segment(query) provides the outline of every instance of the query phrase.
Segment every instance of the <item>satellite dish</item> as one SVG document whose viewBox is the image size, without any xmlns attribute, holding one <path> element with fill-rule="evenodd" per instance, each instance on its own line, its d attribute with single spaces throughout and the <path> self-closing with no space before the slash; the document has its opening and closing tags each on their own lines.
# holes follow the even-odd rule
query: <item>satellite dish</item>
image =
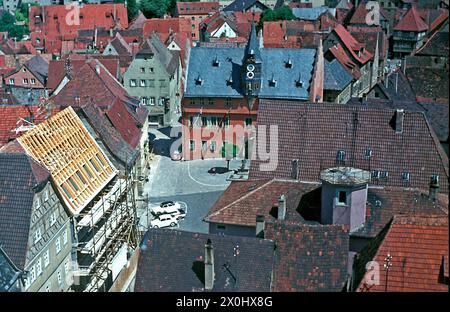
<svg viewBox="0 0 450 312">
<path fill-rule="evenodd" d="M 255 67 L 253 64 L 248 64 L 247 67 L 247 71 L 252 72 L 254 71 Z"/>
<path fill-rule="evenodd" d="M 248 72 L 247 73 L 247 78 L 249 79 L 253 79 L 254 77 L 254 73 L 250 71 Z"/>
</svg>

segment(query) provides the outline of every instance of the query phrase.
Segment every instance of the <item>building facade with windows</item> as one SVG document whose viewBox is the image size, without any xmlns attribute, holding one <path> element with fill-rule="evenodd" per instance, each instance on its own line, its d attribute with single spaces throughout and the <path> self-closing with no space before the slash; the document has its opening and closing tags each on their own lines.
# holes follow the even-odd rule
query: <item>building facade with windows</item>
<svg viewBox="0 0 450 312">
<path fill-rule="evenodd" d="M 176 7 L 176 16 L 189 20 L 191 25 L 191 40 L 196 41 L 200 40 L 199 33 L 199 26 L 202 21 L 209 16 L 215 13 L 219 12 L 220 7 L 219 2 L 177 2 Z"/>
<path fill-rule="evenodd" d="M 222 147 L 227 144 L 235 146 L 239 158 L 250 158 L 254 139 L 254 130 L 258 110 L 259 100 L 263 98 L 269 99 L 274 98 L 317 102 L 321 102 L 323 97 L 323 56 L 321 44 L 317 49 L 298 49 L 264 48 L 261 37 L 257 37 L 255 25 L 253 23 L 248 43 L 244 48 L 196 47 L 191 50 L 184 94 L 182 103 L 183 143 L 183 159 L 223 158 Z"/>
<path fill-rule="evenodd" d="M 142 103 L 149 109 L 149 123 L 152 125 L 159 125 L 164 126 L 168 125 L 179 116 L 180 107 L 180 94 L 182 70 L 179 51 L 171 51 L 164 46 L 157 36 L 153 34 L 150 39 L 145 41 L 124 75 L 124 84 L 125 88 L 130 95 L 139 98 Z"/>
<path fill-rule="evenodd" d="M 67 291 L 71 287 L 73 270 L 71 253 L 73 241 L 70 219 L 62 205 L 53 187 L 50 176 L 50 172 L 26 154 L 24 150 L 19 147 L 17 142 L 13 141 L 3 149 L 0 155 L 0 175 L 2 183 L 0 195 L 4 200 L 0 203 L 0 239 L 5 253 L 12 263 L 21 273 L 21 278 L 16 286 L 16 291 L 35 292 L 50 292 Z M 12 152 L 11 148 L 16 150 Z"/>
</svg>

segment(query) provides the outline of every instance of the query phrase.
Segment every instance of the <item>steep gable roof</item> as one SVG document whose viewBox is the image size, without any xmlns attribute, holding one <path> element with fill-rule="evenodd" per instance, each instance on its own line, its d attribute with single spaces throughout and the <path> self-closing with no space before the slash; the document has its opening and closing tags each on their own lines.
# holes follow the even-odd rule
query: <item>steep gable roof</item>
<svg viewBox="0 0 450 312">
<path fill-rule="evenodd" d="M 25 265 L 28 249 L 28 241 L 32 215 L 34 194 L 41 187 L 49 180 L 50 174 L 46 169 L 24 153 L 12 153 L 0 152 L 0 244 L 7 255 L 18 268 L 23 269 Z"/>
<path fill-rule="evenodd" d="M 280 221 L 273 222 L 268 222 L 265 229 L 265 238 L 274 240 L 277 247 L 275 251 L 276 257 L 274 269 L 274 276 L 273 291 L 278 292 L 339 292 L 343 290 L 344 285 L 347 280 L 347 268 L 349 244 L 348 231 L 344 226 L 327 225 L 329 226 L 317 225 L 293 224 L 288 222 Z"/>
<path fill-rule="evenodd" d="M 373 54 L 366 49 L 364 44 L 359 42 L 351 35 L 349 31 L 339 24 L 337 24 L 333 30 L 333 31 L 341 40 L 346 49 L 356 61 L 363 65 L 373 58 Z"/>
<path fill-rule="evenodd" d="M 380 270 L 379 281 L 378 285 L 371 285 L 363 278 L 356 291 L 367 292 L 387 291 L 394 292 L 405 291 L 409 292 L 438 291 L 448 292 L 449 250 L 449 237 L 448 216 L 424 215 L 411 215 L 398 215 L 394 217 L 392 223 L 387 226 L 387 230 L 377 242 L 379 246 L 370 246 L 363 250 L 360 257 L 364 257 L 364 253 L 376 251 L 374 256 L 368 258 L 379 263 L 384 263 L 388 254 L 392 257 L 390 270 L 387 279 L 385 270 Z M 447 284 L 442 280 L 446 278 Z"/>
<path fill-rule="evenodd" d="M 211 240 L 214 251 L 214 269 L 215 275 L 213 292 L 260 291 L 270 291 L 271 287 L 274 252 L 274 246 L 273 241 L 255 238 L 194 233 L 175 230 L 168 230 L 150 229 L 146 234 L 141 245 L 136 275 L 135 291 L 140 292 L 159 291 L 168 292 L 193 292 L 204 291 L 204 267 L 205 245 L 208 239 Z"/>
<path fill-rule="evenodd" d="M 257 159 L 251 161 L 250 179 L 272 178 L 291 179 L 293 167 L 292 161 L 298 159 L 298 176 L 300 181 L 318 181 L 320 171 L 337 165 L 337 151 L 342 150 L 346 153 L 345 165 L 372 171 L 388 171 L 387 179 L 372 179 L 371 185 L 403 187 L 402 172 L 410 172 L 408 187 L 416 187 L 428 190 L 431 175 L 440 175 L 440 193 L 448 194 L 448 160 L 433 130 L 422 112 L 404 112 L 402 129 L 401 133 L 395 131 L 396 110 L 371 108 L 352 105 L 345 105 L 326 103 L 317 104 L 274 100 L 260 100 L 257 125 L 278 125 L 278 165 L 265 169 L 273 171 L 259 171 L 260 166 L 266 162 Z M 371 149 L 373 155 L 368 160 L 364 155 L 366 149 Z"/>
<path fill-rule="evenodd" d="M 427 31 L 429 27 L 421 17 L 415 6 L 412 6 L 405 14 L 396 25 L 394 28 L 395 31 L 403 31 L 420 32 Z"/>
</svg>

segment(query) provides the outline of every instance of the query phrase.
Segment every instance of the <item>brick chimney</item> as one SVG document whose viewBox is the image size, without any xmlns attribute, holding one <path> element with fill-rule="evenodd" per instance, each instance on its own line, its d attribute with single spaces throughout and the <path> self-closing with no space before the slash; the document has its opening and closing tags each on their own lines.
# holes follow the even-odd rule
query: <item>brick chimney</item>
<svg viewBox="0 0 450 312">
<path fill-rule="evenodd" d="M 205 245 L 205 290 L 212 290 L 214 285 L 214 280 L 215 276 L 214 269 L 214 250 L 211 239 L 208 239 L 206 244 Z"/>
<path fill-rule="evenodd" d="M 257 215 L 256 218 L 256 237 L 263 238 L 264 238 L 265 223 L 265 219 L 264 215 Z"/>
<path fill-rule="evenodd" d="M 432 201 L 436 201 L 438 192 L 439 192 L 439 176 L 437 175 L 433 175 L 431 178 L 429 186 L 429 199 Z"/>
<path fill-rule="evenodd" d="M 286 198 L 284 194 L 280 196 L 278 200 L 278 213 L 277 218 L 280 220 L 284 220 L 286 216 Z"/>
</svg>

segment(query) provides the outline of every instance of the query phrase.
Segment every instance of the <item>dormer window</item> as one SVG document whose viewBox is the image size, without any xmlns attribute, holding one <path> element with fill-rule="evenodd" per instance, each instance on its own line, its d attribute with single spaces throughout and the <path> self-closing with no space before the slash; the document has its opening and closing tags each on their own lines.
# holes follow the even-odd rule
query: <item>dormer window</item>
<svg viewBox="0 0 450 312">
<path fill-rule="evenodd" d="M 285 67 L 288 68 L 292 68 L 293 65 L 291 60 L 290 59 L 285 63 Z"/>
<path fill-rule="evenodd" d="M 220 65 L 220 63 L 217 57 L 213 60 L 213 67 L 219 67 Z"/>
<path fill-rule="evenodd" d="M 345 160 L 345 151 L 341 150 L 340 149 L 337 153 L 336 158 L 336 160 L 340 162 L 344 162 Z"/>
<path fill-rule="evenodd" d="M 402 175 L 402 181 L 405 182 L 409 182 L 410 180 L 410 173 L 408 172 L 403 172 Z"/>
<path fill-rule="evenodd" d="M 202 85 L 203 81 L 201 77 L 200 76 L 196 79 L 195 84 L 198 85 Z"/>
<path fill-rule="evenodd" d="M 269 81 L 269 87 L 275 87 L 276 85 L 276 81 L 273 76 Z"/>
<path fill-rule="evenodd" d="M 370 149 L 366 149 L 364 152 L 364 158 L 366 159 L 370 159 L 372 156 L 372 150 Z"/>
<path fill-rule="evenodd" d="M 230 75 L 227 81 L 227 86 L 231 86 L 233 83 L 232 75 L 230 73 Z"/>
<path fill-rule="evenodd" d="M 303 85 L 303 81 L 300 79 L 296 81 L 296 87 L 297 87 L 301 88 Z"/>
</svg>

